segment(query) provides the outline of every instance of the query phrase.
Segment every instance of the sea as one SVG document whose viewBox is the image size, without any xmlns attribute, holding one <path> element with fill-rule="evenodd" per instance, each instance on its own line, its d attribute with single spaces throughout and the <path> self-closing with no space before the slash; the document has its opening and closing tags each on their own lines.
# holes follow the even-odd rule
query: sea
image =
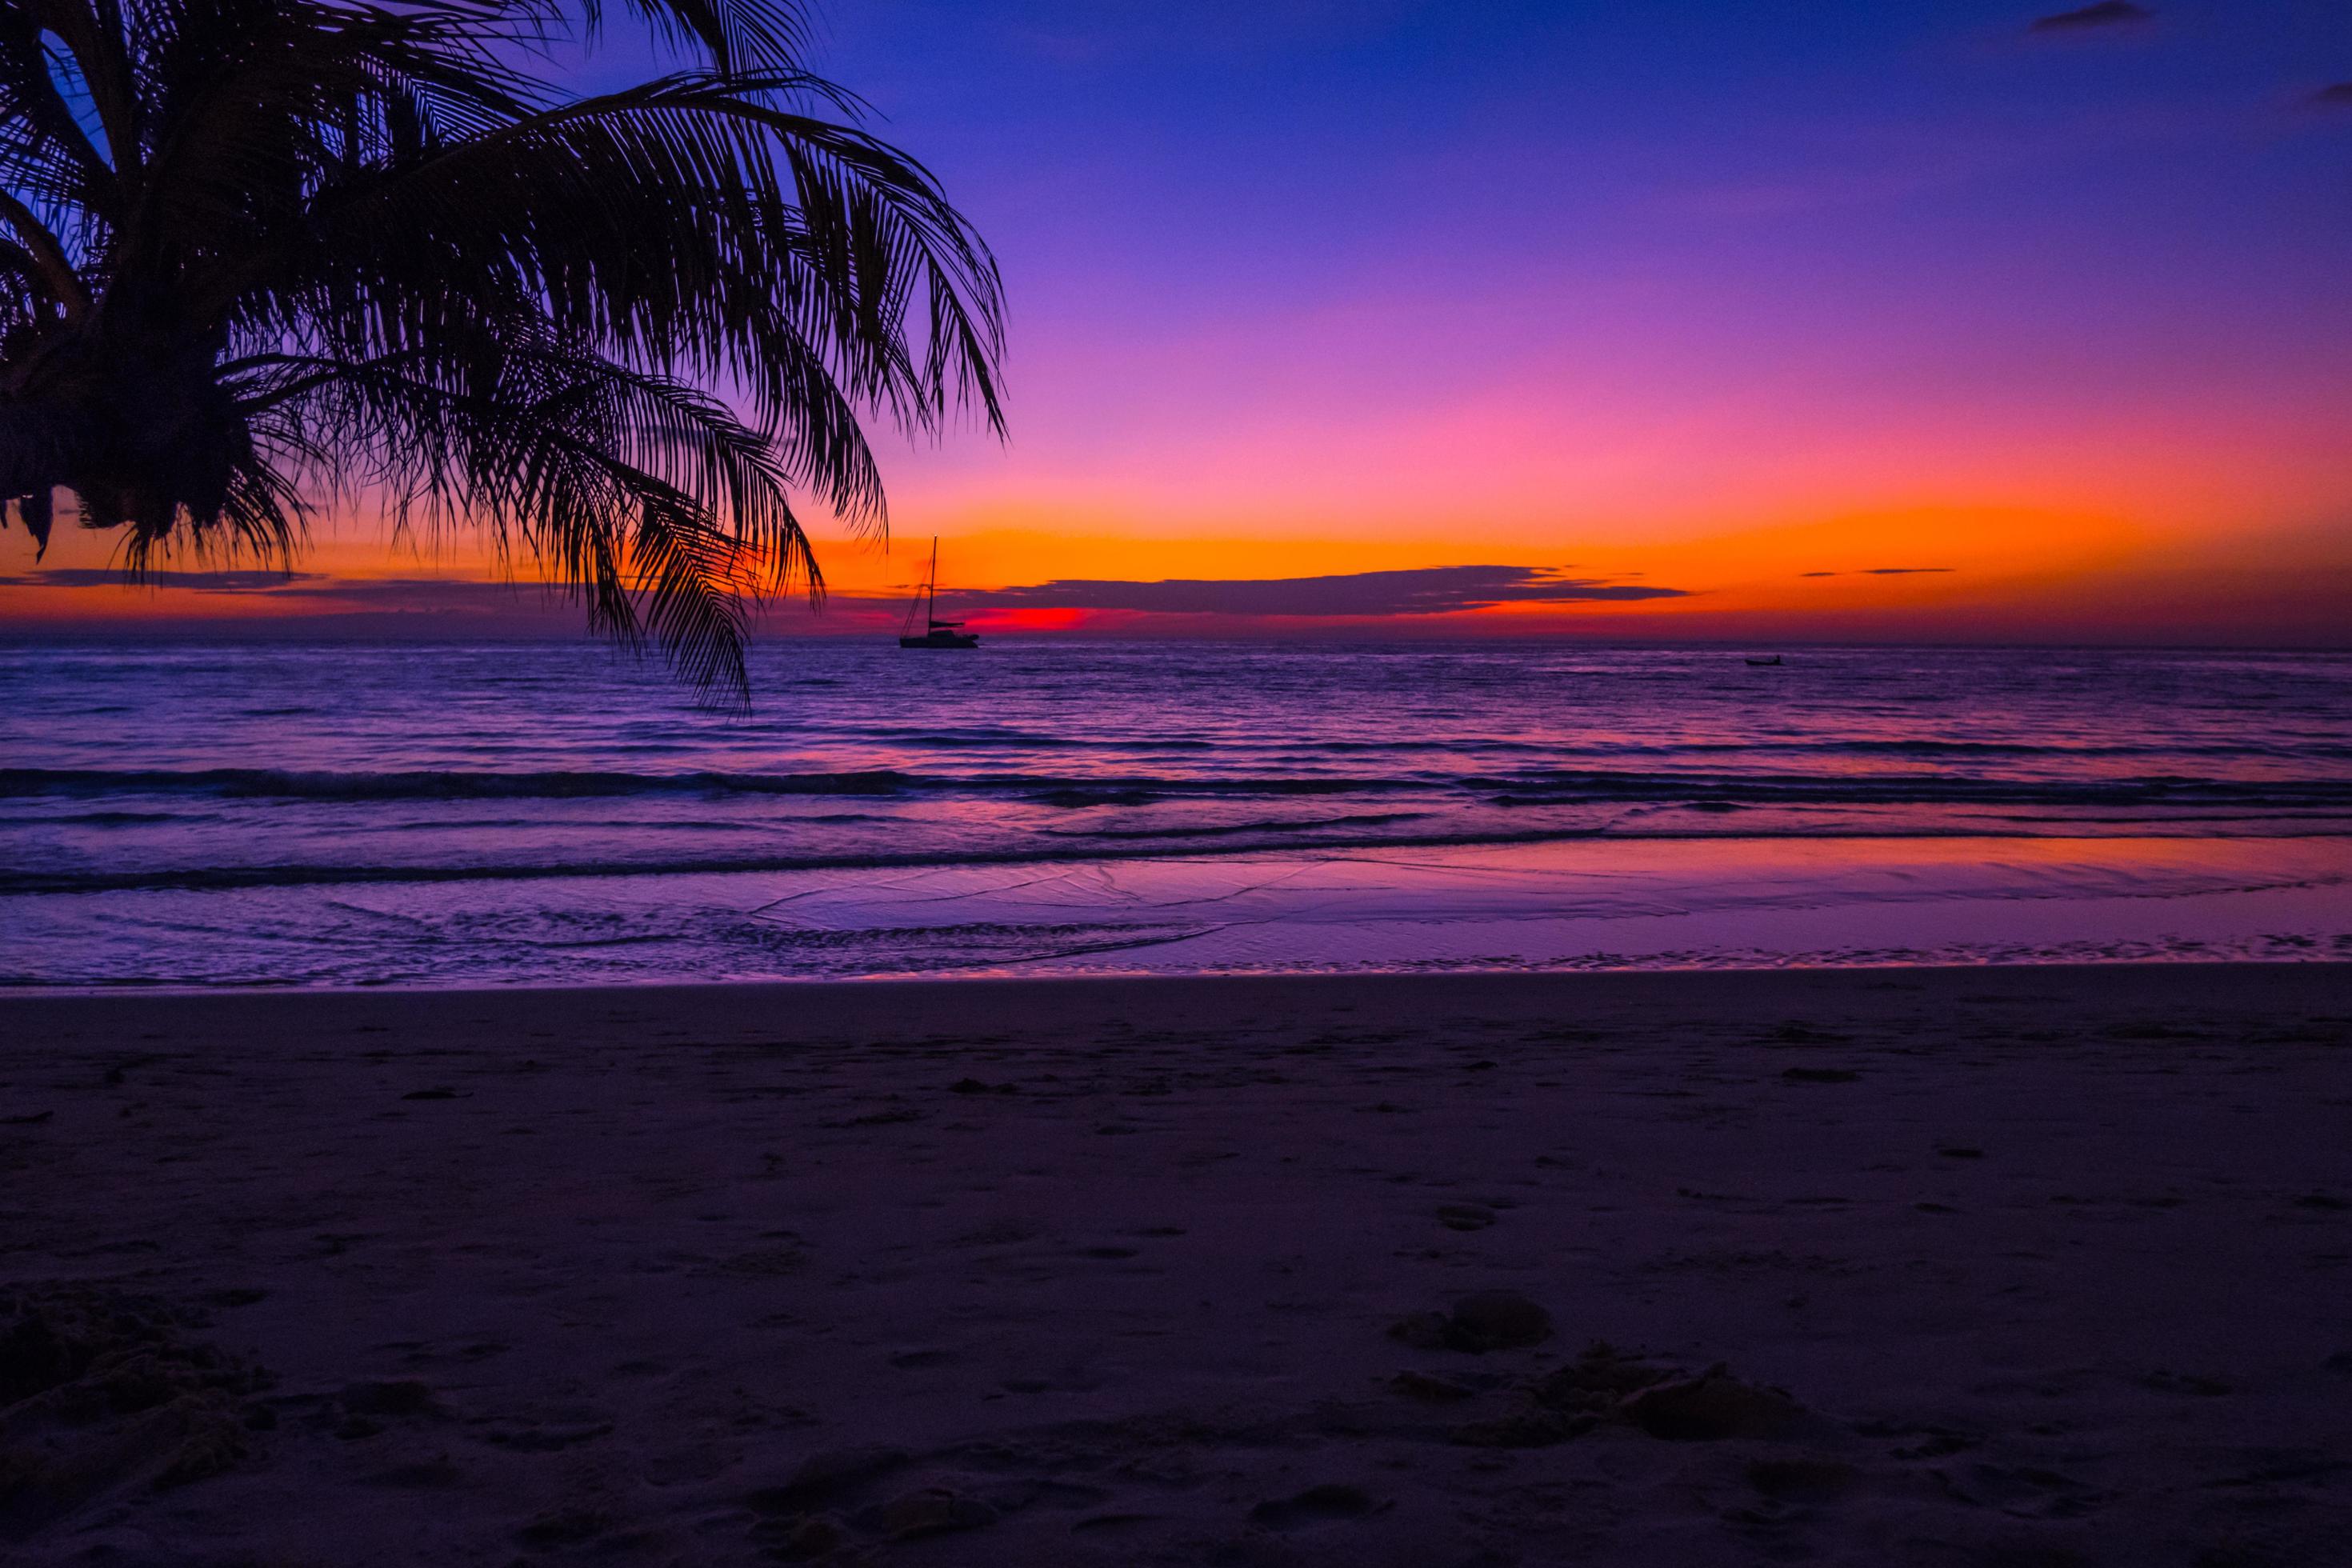
<svg viewBox="0 0 2352 1568">
<path fill-rule="evenodd" d="M 0 983 L 15 987 L 486 986 L 961 975 L 1723 967 L 2352 958 L 2352 656 L 2346 653 L 1787 647 L 1767 666 L 1738 648 L 1601 647 L 1580 641 L 1366 644 L 991 638 L 976 652 L 913 651 L 834 637 L 759 644 L 748 715 L 711 710 L 662 670 L 589 644 L 5 643 L 0 663 Z"/>
</svg>

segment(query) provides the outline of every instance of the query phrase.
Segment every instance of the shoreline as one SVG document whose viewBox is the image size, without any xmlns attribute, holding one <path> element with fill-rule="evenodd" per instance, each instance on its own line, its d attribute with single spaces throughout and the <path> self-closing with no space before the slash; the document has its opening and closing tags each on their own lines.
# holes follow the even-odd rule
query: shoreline
<svg viewBox="0 0 2352 1568">
<path fill-rule="evenodd" d="M 0 964 L 10 992 L 106 988 L 110 979 L 179 988 L 644 984 L 1073 973 L 1554 973 L 2158 962 L 2352 960 L 2352 838 L 2002 838 L 1583 840 L 1475 850 L 1244 854 L 760 874 L 745 872 L 0 897 L 19 937 Z"/>
<path fill-rule="evenodd" d="M 2162 959 L 1913 964 L 1892 961 L 1879 963 L 1693 964 L 1685 966 L 1563 969 L 1302 969 L 1203 972 L 1045 970 L 645 981 L 585 984 L 519 982 L 504 984 L 227 984 L 199 986 L 127 981 L 105 986 L 0 986 L 0 1020 L 21 1003 L 133 1004 L 143 999 L 248 1001 L 525 997 L 623 998 L 723 996 L 747 999 L 770 991 L 782 997 L 830 993 L 869 994 L 905 987 L 911 994 L 960 987 L 1007 990 L 1034 985 L 1050 993 L 1230 985 L 1285 987 L 1318 985 L 1496 988 L 1604 985 L 1648 981 L 1669 984 L 1707 977 L 1735 985 L 1764 977 L 1850 977 L 1860 983 L 1894 976 L 1924 984 L 2011 973 L 2085 978 L 2117 974 L 2264 975 L 2321 971 L 2352 982 L 2352 960 L 2330 957 L 2273 959 L 2169 957 Z"/>
</svg>

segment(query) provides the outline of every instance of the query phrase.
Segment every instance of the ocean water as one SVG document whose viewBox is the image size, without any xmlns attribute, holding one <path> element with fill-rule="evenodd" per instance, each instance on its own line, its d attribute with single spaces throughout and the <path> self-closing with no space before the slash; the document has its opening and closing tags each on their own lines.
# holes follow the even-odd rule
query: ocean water
<svg viewBox="0 0 2352 1568">
<path fill-rule="evenodd" d="M 659 672 L 582 643 L 464 646 L 9 645 L 0 667 L 0 984 L 484 984 L 979 973 L 2352 957 L 2352 654 L 1799 647 L 1779 668 L 1752 668 L 1737 650 L 1617 648 L 1559 642 L 1360 646 L 996 639 L 972 654 L 815 639 L 762 644 L 750 718 L 703 711 Z"/>
</svg>

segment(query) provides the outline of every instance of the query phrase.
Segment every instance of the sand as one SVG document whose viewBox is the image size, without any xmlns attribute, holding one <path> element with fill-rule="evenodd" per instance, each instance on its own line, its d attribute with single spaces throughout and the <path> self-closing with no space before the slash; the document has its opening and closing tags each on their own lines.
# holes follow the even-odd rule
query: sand
<svg viewBox="0 0 2352 1568">
<path fill-rule="evenodd" d="M 2154 968 L 1042 982 L 611 991 L 10 998 L 0 1002 L 0 1557 L 11 1563 L 246 1563 L 901 1562 L 919 1563 L 2326 1563 L 2352 1547 L 2352 968 L 2185 966 Z"/>
</svg>

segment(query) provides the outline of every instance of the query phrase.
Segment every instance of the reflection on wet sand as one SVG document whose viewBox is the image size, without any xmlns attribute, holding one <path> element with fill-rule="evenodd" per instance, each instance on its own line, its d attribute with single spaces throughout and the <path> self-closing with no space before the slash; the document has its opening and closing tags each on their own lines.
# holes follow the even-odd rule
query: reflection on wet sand
<svg viewBox="0 0 2352 1568">
<path fill-rule="evenodd" d="M 140 978 L 183 984 L 585 984 L 938 974 L 1643 968 L 2352 957 L 2352 839 L 2068 839 L 1603 840 L 1500 847 L 743 873 L 253 888 L 228 893 L 163 889 L 13 900 L 12 922 L 27 934 L 12 961 L 33 980 L 71 984 Z M 181 967 L 157 972 L 163 951 Z"/>
</svg>

